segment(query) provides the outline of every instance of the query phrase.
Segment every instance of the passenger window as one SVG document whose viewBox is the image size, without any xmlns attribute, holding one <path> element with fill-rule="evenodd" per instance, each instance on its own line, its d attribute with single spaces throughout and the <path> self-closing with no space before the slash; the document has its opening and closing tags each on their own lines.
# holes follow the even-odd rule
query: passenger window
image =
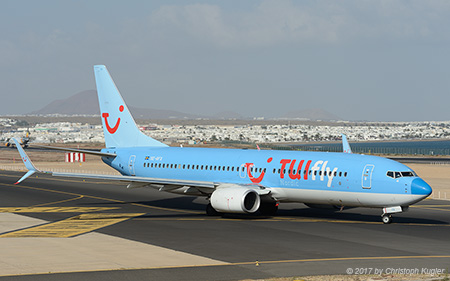
<svg viewBox="0 0 450 281">
<path fill-rule="evenodd" d="M 347 177 L 347 172 L 344 172 L 344 177 Z"/>
<path fill-rule="evenodd" d="M 234 171 L 234 166 L 232 166 L 231 169 L 231 171 Z"/>
</svg>

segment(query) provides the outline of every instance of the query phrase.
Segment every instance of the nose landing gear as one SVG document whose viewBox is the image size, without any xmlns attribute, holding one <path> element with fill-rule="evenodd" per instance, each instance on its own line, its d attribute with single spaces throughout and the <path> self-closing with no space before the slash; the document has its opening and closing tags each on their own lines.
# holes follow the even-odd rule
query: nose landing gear
<svg viewBox="0 0 450 281">
<path fill-rule="evenodd" d="M 382 222 L 385 224 L 390 224 L 392 221 L 392 214 L 396 213 L 400 213 L 407 210 L 408 208 L 409 207 L 393 206 L 395 207 L 391 207 L 383 208 L 383 213 L 381 216 L 382 218 Z"/>
<path fill-rule="evenodd" d="M 390 224 L 392 221 L 392 215 L 388 214 L 383 214 L 382 217 L 382 222 L 385 224 Z"/>
</svg>

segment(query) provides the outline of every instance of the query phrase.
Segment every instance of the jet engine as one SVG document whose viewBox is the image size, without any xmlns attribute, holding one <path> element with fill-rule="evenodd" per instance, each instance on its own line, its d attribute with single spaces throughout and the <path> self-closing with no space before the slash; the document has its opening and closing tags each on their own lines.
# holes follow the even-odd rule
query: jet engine
<svg viewBox="0 0 450 281">
<path fill-rule="evenodd" d="M 260 197 L 257 191 L 254 189 L 243 186 L 235 185 L 229 187 L 216 189 L 212 194 L 210 200 L 211 205 L 216 211 L 226 213 L 254 213 L 259 209 L 261 201 Z"/>
</svg>

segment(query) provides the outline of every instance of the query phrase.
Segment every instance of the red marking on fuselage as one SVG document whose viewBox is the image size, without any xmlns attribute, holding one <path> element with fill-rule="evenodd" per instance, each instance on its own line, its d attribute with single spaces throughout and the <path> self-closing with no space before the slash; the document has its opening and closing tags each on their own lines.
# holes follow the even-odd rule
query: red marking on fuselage
<svg viewBox="0 0 450 281">
<path fill-rule="evenodd" d="M 312 160 L 309 160 L 306 165 L 305 167 L 305 171 L 304 178 L 306 181 L 308 178 L 309 168 L 311 164 Z"/>
<path fill-rule="evenodd" d="M 284 177 L 284 171 L 287 164 L 291 162 L 291 159 L 282 159 L 281 161 L 280 159 L 280 164 L 282 164 L 280 174 L 280 178 L 283 179 Z"/>
<path fill-rule="evenodd" d="M 290 178 L 295 180 L 296 179 L 300 180 L 301 178 L 301 169 L 303 165 L 304 161 L 305 160 L 301 160 L 298 166 L 297 171 L 298 172 L 294 173 L 295 169 L 294 165 L 295 166 L 296 161 L 297 160 L 293 159 L 290 165 L 289 172 L 289 176 Z"/>
<path fill-rule="evenodd" d="M 247 173 L 249 177 L 253 184 L 254 183 L 260 183 L 263 179 L 265 175 L 265 170 L 262 171 L 260 176 L 257 178 L 254 177 L 251 173 L 251 166 L 252 168 L 254 164 L 252 163 L 245 163 L 245 166 L 247 170 Z"/>
</svg>

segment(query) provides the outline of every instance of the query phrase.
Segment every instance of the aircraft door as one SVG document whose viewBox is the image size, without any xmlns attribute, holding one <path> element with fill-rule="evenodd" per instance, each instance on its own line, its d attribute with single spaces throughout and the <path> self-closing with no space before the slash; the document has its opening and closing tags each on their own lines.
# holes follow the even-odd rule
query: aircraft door
<svg viewBox="0 0 450 281">
<path fill-rule="evenodd" d="M 372 176 L 374 165 L 370 164 L 368 164 L 364 167 L 362 177 L 362 188 L 366 189 L 370 189 L 371 188 Z"/>
<path fill-rule="evenodd" d="M 131 176 L 135 176 L 135 168 L 134 166 L 136 157 L 135 155 L 131 155 L 129 161 L 129 172 Z"/>
</svg>

